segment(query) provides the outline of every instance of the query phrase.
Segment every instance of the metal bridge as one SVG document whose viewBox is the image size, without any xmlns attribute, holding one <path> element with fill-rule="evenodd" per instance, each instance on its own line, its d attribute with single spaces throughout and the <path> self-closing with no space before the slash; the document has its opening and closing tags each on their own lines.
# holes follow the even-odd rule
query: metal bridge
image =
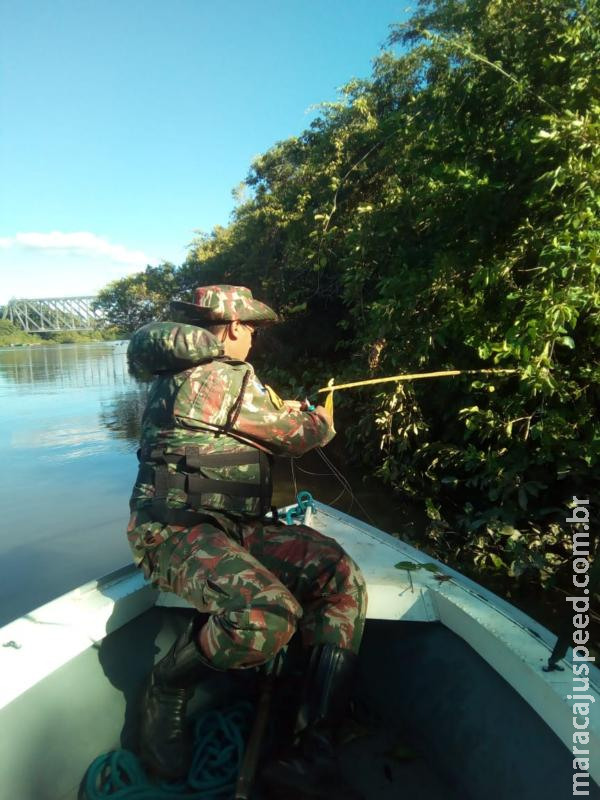
<svg viewBox="0 0 600 800">
<path fill-rule="evenodd" d="M 100 311 L 94 310 L 92 303 L 96 300 L 96 296 L 83 296 L 79 297 L 46 298 L 38 299 L 11 299 L 2 311 L 2 318 L 10 320 L 14 324 L 29 333 L 51 333 L 63 331 L 84 331 L 91 330 L 99 325 L 102 319 Z"/>
</svg>

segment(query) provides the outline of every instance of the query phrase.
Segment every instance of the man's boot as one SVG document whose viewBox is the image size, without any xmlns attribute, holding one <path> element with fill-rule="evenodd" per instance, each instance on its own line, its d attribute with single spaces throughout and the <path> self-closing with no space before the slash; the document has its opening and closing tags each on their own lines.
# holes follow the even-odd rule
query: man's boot
<svg viewBox="0 0 600 800">
<path fill-rule="evenodd" d="M 190 765 L 192 744 L 186 728 L 186 707 L 196 684 L 214 670 L 203 656 L 197 643 L 197 618 L 194 618 L 160 662 L 154 668 L 149 679 L 142 702 L 140 732 L 140 755 L 143 762 L 151 771 L 163 778 L 178 779 L 186 776 Z"/>
<path fill-rule="evenodd" d="M 334 746 L 335 736 L 347 710 L 357 657 L 352 651 L 329 645 L 319 645 L 312 648 L 298 716 L 297 728 L 299 732 L 294 747 L 267 765 L 262 774 L 265 781 L 275 797 L 287 800 L 360 800 L 361 796 L 343 780 Z"/>
</svg>

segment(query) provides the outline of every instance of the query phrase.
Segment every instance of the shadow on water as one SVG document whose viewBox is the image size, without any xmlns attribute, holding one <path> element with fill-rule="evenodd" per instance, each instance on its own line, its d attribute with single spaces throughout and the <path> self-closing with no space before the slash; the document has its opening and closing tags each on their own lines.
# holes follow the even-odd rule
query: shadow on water
<svg viewBox="0 0 600 800">
<path fill-rule="evenodd" d="M 112 437 L 119 440 L 124 440 L 136 446 L 139 440 L 141 420 L 147 400 L 148 392 L 148 384 L 134 385 L 127 392 L 120 392 L 107 401 L 103 402 L 99 416 L 100 422 Z"/>
</svg>

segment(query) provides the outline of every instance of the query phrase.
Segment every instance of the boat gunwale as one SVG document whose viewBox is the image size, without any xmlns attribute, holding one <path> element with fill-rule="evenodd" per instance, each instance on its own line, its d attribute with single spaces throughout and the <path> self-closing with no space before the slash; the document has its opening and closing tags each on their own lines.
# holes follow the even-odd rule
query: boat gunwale
<svg viewBox="0 0 600 800">
<path fill-rule="evenodd" d="M 493 607 L 496 611 L 543 642 L 552 651 L 557 637 L 542 624 L 523 611 L 490 590 L 441 561 L 396 537 L 346 513 L 316 501 L 317 509 L 374 538 L 379 542 L 407 555 L 409 559 L 419 564 L 435 564 L 443 575 L 448 576 L 461 588 Z M 572 666 L 572 648 L 570 648 L 563 660 Z M 428 588 L 439 592 L 438 586 L 428 582 Z M 600 669 L 596 680 L 600 687 Z"/>
</svg>

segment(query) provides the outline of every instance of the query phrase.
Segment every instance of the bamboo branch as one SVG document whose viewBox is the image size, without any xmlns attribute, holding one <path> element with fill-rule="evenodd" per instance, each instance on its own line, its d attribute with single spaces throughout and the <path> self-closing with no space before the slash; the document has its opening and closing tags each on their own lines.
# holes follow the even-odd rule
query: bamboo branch
<svg viewBox="0 0 600 800">
<path fill-rule="evenodd" d="M 478 370 L 453 370 L 424 373 L 406 374 L 382 378 L 371 379 L 339 385 L 333 385 L 321 388 L 317 393 L 324 393 L 338 390 L 351 388 L 388 382 L 398 382 L 432 378 L 445 377 L 474 374 L 514 374 L 519 371 L 515 369 L 480 369 Z"/>
</svg>

